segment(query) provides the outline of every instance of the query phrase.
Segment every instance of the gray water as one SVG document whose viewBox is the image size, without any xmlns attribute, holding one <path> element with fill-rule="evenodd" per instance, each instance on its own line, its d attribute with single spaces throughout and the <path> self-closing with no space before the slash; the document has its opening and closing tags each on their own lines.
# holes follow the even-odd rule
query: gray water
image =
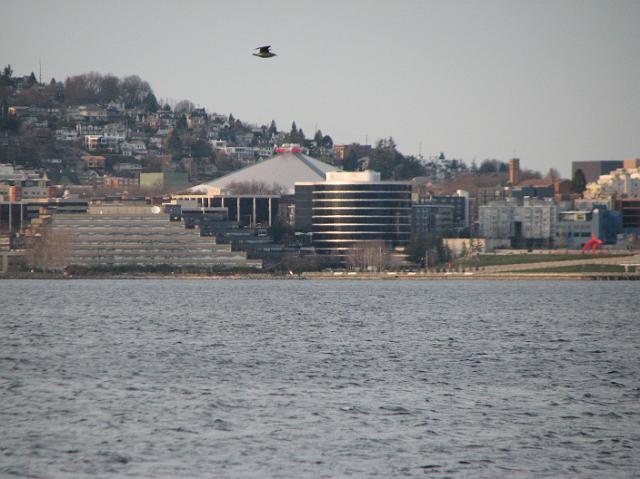
<svg viewBox="0 0 640 479">
<path fill-rule="evenodd" d="M 132 280 L 14 281 L 0 281 L 0 477 L 216 477 L 228 478 L 405 477 L 493 478 L 498 477 L 638 477 L 640 473 L 640 282 L 322 281 L 210 281 Z"/>
</svg>

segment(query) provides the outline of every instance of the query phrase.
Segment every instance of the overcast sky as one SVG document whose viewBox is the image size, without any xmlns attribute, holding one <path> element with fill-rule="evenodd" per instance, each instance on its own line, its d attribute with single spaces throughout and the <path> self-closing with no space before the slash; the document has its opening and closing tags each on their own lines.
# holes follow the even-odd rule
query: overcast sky
<svg viewBox="0 0 640 479">
<path fill-rule="evenodd" d="M 274 118 L 279 128 L 288 130 L 294 120 L 309 138 L 317 127 L 340 143 L 363 142 L 393 136 L 402 153 L 430 155 L 444 151 L 447 157 L 472 159 L 520 157 L 522 166 L 545 171 L 552 165 L 568 176 L 571 161 L 620 159 L 640 156 L 640 0 L 433 1 L 148 1 L 60 1 L 0 0 L 0 61 L 13 67 L 15 74 L 37 73 L 40 58 L 44 81 L 89 71 L 122 75 L 137 74 L 151 84 L 158 98 L 189 99 L 213 112 L 229 114 L 251 123 L 267 124 Z M 269 60 L 252 56 L 252 48 L 269 43 L 278 56 Z"/>
</svg>

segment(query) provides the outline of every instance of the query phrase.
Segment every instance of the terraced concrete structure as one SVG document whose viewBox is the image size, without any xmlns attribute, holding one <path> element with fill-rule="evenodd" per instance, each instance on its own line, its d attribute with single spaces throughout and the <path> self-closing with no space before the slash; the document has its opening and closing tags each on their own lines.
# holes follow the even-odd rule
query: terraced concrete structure
<svg viewBox="0 0 640 479">
<path fill-rule="evenodd" d="M 94 267 L 107 266 L 138 265 L 144 266 L 160 265 L 200 267 L 204 268 L 239 267 L 262 268 L 262 260 L 247 260 L 245 252 L 231 251 L 231 245 L 217 244 L 212 237 L 201 237 L 197 229 L 185 229 L 181 222 L 170 222 L 167 214 L 161 213 L 159 207 L 140 206 L 100 205 L 102 206 L 91 206 L 86 214 L 59 214 L 52 217 L 52 228 L 70 232 L 70 251 L 67 264 Z"/>
</svg>

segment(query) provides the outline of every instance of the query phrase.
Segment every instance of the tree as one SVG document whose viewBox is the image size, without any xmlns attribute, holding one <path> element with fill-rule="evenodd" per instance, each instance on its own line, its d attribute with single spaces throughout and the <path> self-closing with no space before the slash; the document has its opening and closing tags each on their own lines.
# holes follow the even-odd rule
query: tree
<svg viewBox="0 0 640 479">
<path fill-rule="evenodd" d="M 181 155 L 182 153 L 183 142 L 182 141 L 177 130 L 176 129 L 172 129 L 167 136 L 166 145 L 167 150 L 174 156 L 177 157 Z"/>
<path fill-rule="evenodd" d="M 574 193 L 581 194 L 586 190 L 587 181 L 583 171 L 578 168 L 574 173 L 572 179 L 572 183 L 571 188 Z"/>
<path fill-rule="evenodd" d="M 28 263 L 31 268 L 46 272 L 52 270 L 62 271 L 66 267 L 73 248 L 74 235 L 70 230 L 58 228 L 47 225 L 38 229 L 27 241 Z"/>
<path fill-rule="evenodd" d="M 322 146 L 323 140 L 323 135 L 320 129 L 315 132 L 314 139 L 314 140 L 317 146 Z"/>
<path fill-rule="evenodd" d="M 346 257 L 347 265 L 352 268 L 362 271 L 383 271 L 389 263 L 389 252 L 385 243 L 380 240 L 365 240 L 359 242 L 352 247 Z"/>
<path fill-rule="evenodd" d="M 226 155 L 223 151 L 217 151 L 215 155 L 215 159 L 214 163 L 217 169 L 221 174 L 233 171 L 239 169 L 242 165 L 239 160 L 231 156 Z"/>
<path fill-rule="evenodd" d="M 141 106 L 148 94 L 152 92 L 151 88 L 147 82 L 142 80 L 138 75 L 133 75 L 126 77 L 122 80 L 121 89 L 121 94 L 125 104 L 128 107 L 134 107 Z"/>
<path fill-rule="evenodd" d="M 174 129 L 184 131 L 182 130 L 187 130 L 188 125 L 187 122 L 186 115 L 182 114 L 176 118 L 176 125 Z"/>
<path fill-rule="evenodd" d="M 522 182 L 526 180 L 535 179 L 541 179 L 542 177 L 541 173 L 540 172 L 529 169 L 521 169 L 520 172 L 520 182 Z"/>
<path fill-rule="evenodd" d="M 269 233 L 272 237 L 275 243 L 284 244 L 288 244 L 293 242 L 295 234 L 294 228 L 288 224 L 279 217 L 277 217 L 269 229 Z"/>
<path fill-rule="evenodd" d="M 8 64 L 3 70 L 2 77 L 10 80 L 12 79 L 13 72 L 12 68 L 10 64 Z"/>
<path fill-rule="evenodd" d="M 281 195 L 286 192 L 286 187 L 277 183 L 268 184 L 267 182 L 253 180 L 252 181 L 234 182 L 229 183 L 225 189 L 227 193 L 239 195 Z"/>
<path fill-rule="evenodd" d="M 415 157 L 405 157 L 397 151 L 393 138 L 389 137 L 388 139 L 378 141 L 375 148 L 371 151 L 370 155 L 369 168 L 379 172 L 383 180 L 407 180 L 413 177 L 426 175 L 426 169 Z"/>
<path fill-rule="evenodd" d="M 268 131 L 270 135 L 270 136 L 276 134 L 278 130 L 277 129 L 276 122 L 273 120 L 272 120 L 269 127 Z"/>
<path fill-rule="evenodd" d="M 348 171 L 357 171 L 358 167 L 358 156 L 355 150 L 351 149 L 342 162 L 341 166 L 343 170 Z"/>
<path fill-rule="evenodd" d="M 417 264 L 427 267 L 431 267 L 441 263 L 447 262 L 451 257 L 449 249 L 445 246 L 441 236 L 437 236 L 432 234 L 414 235 L 407 249 L 408 260 Z"/>
<path fill-rule="evenodd" d="M 120 97 L 121 93 L 120 88 L 121 82 L 119 78 L 113 75 L 109 74 L 103 76 L 100 83 L 100 88 L 99 101 L 102 103 L 108 103 L 112 101 L 116 101 Z"/>
<path fill-rule="evenodd" d="M 67 104 L 75 104 L 98 103 L 104 104 L 114 101 L 123 100 L 127 107 L 136 107 L 141 105 L 149 93 L 152 93 L 152 89 L 147 82 L 134 75 L 127 77 L 122 80 L 112 74 L 102 75 L 96 72 L 90 72 L 69 77 L 65 80 L 64 87 L 64 96 Z"/>
<path fill-rule="evenodd" d="M 211 157 L 213 154 L 213 150 L 210 142 L 202 138 L 199 138 L 191 142 L 190 146 L 191 148 L 191 152 L 194 157 Z"/>
<path fill-rule="evenodd" d="M 561 178 L 560 174 L 557 169 L 553 168 L 550 168 L 544 178 L 554 183 Z"/>
<path fill-rule="evenodd" d="M 189 113 L 195 109 L 195 106 L 191 101 L 187 100 L 182 100 L 178 102 L 177 102 L 175 106 L 174 107 L 174 113 L 178 114 L 182 114 Z"/>
<path fill-rule="evenodd" d="M 484 174 L 503 173 L 508 171 L 508 164 L 495 159 L 484 159 L 480 165 L 478 172 L 480 174 Z"/>
<path fill-rule="evenodd" d="M 145 110 L 149 112 L 153 112 L 154 113 L 158 111 L 159 107 L 157 100 L 153 92 L 149 92 L 144 99 L 142 104 Z"/>
</svg>

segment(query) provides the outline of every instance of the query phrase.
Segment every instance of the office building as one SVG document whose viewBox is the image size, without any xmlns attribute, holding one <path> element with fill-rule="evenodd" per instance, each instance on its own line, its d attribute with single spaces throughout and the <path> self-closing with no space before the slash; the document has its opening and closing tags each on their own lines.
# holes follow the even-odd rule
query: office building
<svg viewBox="0 0 640 479">
<path fill-rule="evenodd" d="M 403 248 L 409 243 L 411 234 L 411 183 L 381 181 L 379 172 L 369 171 L 360 172 L 327 172 L 327 181 L 312 183 L 296 183 L 296 199 L 311 195 L 311 218 L 313 245 L 318 253 L 332 256 L 343 262 L 350 251 L 366 242 L 382 242 L 387 249 Z M 309 222 L 308 218 L 301 218 L 303 212 L 298 211 L 296 206 L 296 224 Z M 303 213 L 308 217 L 308 210 Z"/>
<path fill-rule="evenodd" d="M 623 168 L 623 161 L 574 161 L 572 164 L 572 177 L 579 168 L 583 173 L 587 182 L 588 183 L 596 181 L 600 175 L 608 174 L 610 172 L 619 168 Z"/>
</svg>

